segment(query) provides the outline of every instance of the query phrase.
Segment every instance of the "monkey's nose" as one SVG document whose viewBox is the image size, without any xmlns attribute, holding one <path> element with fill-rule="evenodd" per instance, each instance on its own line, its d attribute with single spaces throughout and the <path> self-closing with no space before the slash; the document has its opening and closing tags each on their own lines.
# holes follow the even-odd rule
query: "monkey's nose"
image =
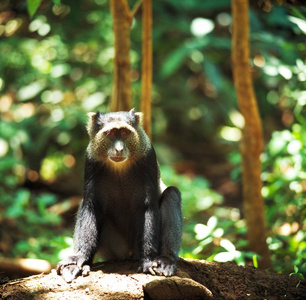
<svg viewBox="0 0 306 300">
<path fill-rule="evenodd" d="M 116 153 L 117 156 L 121 156 L 123 154 L 124 150 L 124 143 L 121 141 L 117 141 L 115 145 L 115 149 Z"/>
<path fill-rule="evenodd" d="M 116 147 L 115 151 L 116 149 L 116 154 L 117 156 L 121 156 L 123 153 L 123 149 L 117 149 Z"/>
</svg>

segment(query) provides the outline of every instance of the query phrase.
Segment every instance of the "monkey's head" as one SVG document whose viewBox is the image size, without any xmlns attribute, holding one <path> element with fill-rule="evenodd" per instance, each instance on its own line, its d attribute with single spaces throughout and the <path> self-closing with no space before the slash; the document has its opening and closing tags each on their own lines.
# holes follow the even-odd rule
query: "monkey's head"
<svg viewBox="0 0 306 300">
<path fill-rule="evenodd" d="M 90 138 L 90 143 L 88 147 L 88 154 L 96 160 L 106 164 L 118 170 L 123 170 L 136 161 L 150 148 L 150 142 L 141 125 L 142 113 L 136 113 L 133 108 L 131 111 L 127 112 L 101 113 L 100 112 L 88 114 L 89 118 L 87 128 Z"/>
</svg>

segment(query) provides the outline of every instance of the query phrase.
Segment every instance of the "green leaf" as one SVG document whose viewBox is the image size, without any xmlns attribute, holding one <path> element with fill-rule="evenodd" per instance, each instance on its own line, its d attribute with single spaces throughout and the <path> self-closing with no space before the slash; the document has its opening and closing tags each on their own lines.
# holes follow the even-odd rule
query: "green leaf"
<svg viewBox="0 0 306 300">
<path fill-rule="evenodd" d="M 226 239 L 222 239 L 220 242 L 220 245 L 224 248 L 229 252 L 233 253 L 237 250 L 236 249 L 233 243 Z"/>
<path fill-rule="evenodd" d="M 224 262 L 231 261 L 235 258 L 235 253 L 231 252 L 221 252 L 217 254 L 214 257 L 214 261 L 220 262 Z"/>
<path fill-rule="evenodd" d="M 218 221 L 216 217 L 215 216 L 211 216 L 213 217 L 210 217 L 207 223 L 208 228 L 212 229 L 210 230 L 214 229 L 217 225 Z"/>
<path fill-rule="evenodd" d="M 42 0 L 27 0 L 27 2 L 28 12 L 31 18 L 33 17 L 40 5 Z"/>
<path fill-rule="evenodd" d="M 53 3 L 57 5 L 60 5 L 61 4 L 61 0 L 53 0 Z"/>
<path fill-rule="evenodd" d="M 198 240 L 202 240 L 208 236 L 211 232 L 211 229 L 207 226 L 203 224 L 196 224 L 194 230 L 196 234 L 196 239 Z"/>
<path fill-rule="evenodd" d="M 191 50 L 184 46 L 173 51 L 166 59 L 161 70 L 161 77 L 162 75 L 165 79 L 166 78 L 170 76 L 174 73 L 180 68 L 184 61 L 190 51 Z"/>
<path fill-rule="evenodd" d="M 255 268 L 259 268 L 258 267 L 257 255 L 255 255 L 257 254 L 253 255 L 253 264 Z"/>
</svg>

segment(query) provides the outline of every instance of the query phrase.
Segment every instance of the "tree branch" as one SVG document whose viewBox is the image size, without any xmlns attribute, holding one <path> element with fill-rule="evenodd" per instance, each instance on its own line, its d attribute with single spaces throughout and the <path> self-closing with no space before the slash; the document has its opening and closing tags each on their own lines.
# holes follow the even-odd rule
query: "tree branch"
<svg viewBox="0 0 306 300">
<path fill-rule="evenodd" d="M 134 8 L 133 8 L 131 13 L 132 17 L 136 17 L 135 16 L 139 9 L 143 1 L 144 0 L 139 0 L 134 6 Z"/>
</svg>

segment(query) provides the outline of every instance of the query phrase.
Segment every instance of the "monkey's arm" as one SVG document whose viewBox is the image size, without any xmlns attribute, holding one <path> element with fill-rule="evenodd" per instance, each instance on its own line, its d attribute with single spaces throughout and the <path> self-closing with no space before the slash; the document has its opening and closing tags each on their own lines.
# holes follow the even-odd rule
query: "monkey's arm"
<svg viewBox="0 0 306 300">
<path fill-rule="evenodd" d="M 140 251 L 140 266 L 137 272 L 151 273 L 153 276 L 155 273 L 152 267 L 153 262 L 155 258 L 158 254 L 159 238 L 160 224 L 160 215 L 158 211 L 158 208 L 150 205 L 145 207 L 144 218 L 142 222 L 143 224 L 142 226 L 143 230 L 139 233 L 138 240 L 139 247 Z"/>
<path fill-rule="evenodd" d="M 145 187 L 144 194 L 144 198 L 140 200 L 144 202 L 140 206 L 143 210 L 137 214 L 138 219 L 137 221 L 138 237 L 137 236 L 140 258 L 140 266 L 138 270 L 140 272 L 155 274 L 152 264 L 154 260 L 157 256 L 159 251 L 160 227 L 160 215 L 158 199 L 159 197 L 158 193 L 159 173 L 155 152 L 152 147 L 146 156 L 142 158 L 142 161 L 138 164 L 141 175 L 140 176 L 142 180 L 141 186 Z"/>
<path fill-rule="evenodd" d="M 62 276 L 66 282 L 70 282 L 82 273 L 83 275 L 87 274 L 90 270 L 89 264 L 91 264 L 95 253 L 97 249 L 102 225 L 102 211 L 99 205 L 98 196 L 95 191 L 96 181 L 99 178 L 98 169 L 95 163 L 86 158 L 85 169 L 85 177 L 84 198 L 79 209 L 74 234 L 74 247 L 75 255 L 70 256 L 58 263 L 57 270 L 58 274 L 62 275 Z"/>
<path fill-rule="evenodd" d="M 174 187 L 169 187 L 161 194 L 158 207 L 150 206 L 150 205 L 146 208 L 144 216 L 143 237 L 141 240 L 141 258 L 139 271 L 156 275 L 171 276 L 175 274 L 177 267 L 178 254 L 180 249 L 183 219 L 181 209 L 181 198 L 179 190 Z"/>
</svg>

